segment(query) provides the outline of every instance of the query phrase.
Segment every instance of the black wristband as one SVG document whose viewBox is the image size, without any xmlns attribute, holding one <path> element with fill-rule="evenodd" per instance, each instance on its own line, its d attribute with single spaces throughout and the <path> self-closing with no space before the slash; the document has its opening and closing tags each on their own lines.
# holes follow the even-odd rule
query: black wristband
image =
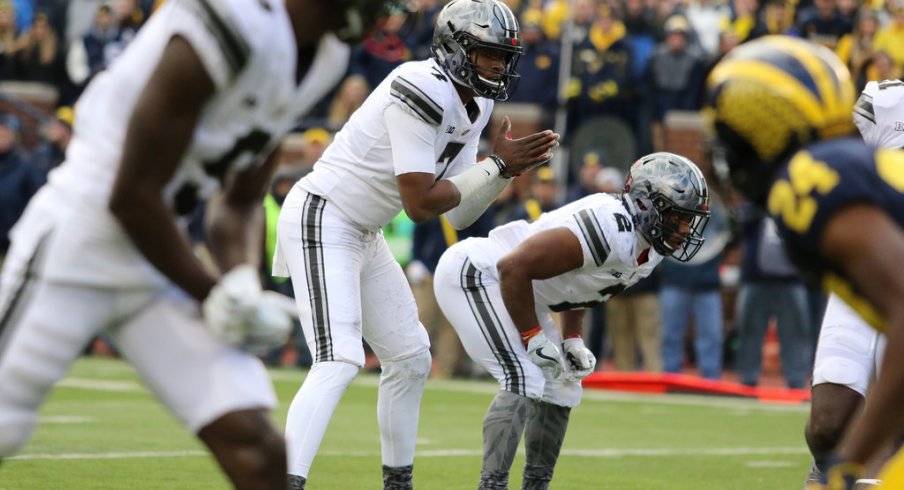
<svg viewBox="0 0 904 490">
<path fill-rule="evenodd" d="M 505 163 L 498 155 L 494 154 L 490 154 L 488 158 L 492 160 L 496 165 L 499 171 L 499 176 L 505 176 L 505 172 L 507 167 Z"/>
</svg>

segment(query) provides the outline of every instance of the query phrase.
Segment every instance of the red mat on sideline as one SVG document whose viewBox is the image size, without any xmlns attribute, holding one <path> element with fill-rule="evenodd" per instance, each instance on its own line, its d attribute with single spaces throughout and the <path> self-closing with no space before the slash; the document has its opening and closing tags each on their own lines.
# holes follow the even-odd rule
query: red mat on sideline
<svg viewBox="0 0 904 490">
<path fill-rule="evenodd" d="M 690 375 L 667 373 L 625 372 L 598 371 L 583 379 L 583 387 L 588 388 L 647 393 L 673 393 L 733 396 L 757 399 L 764 402 L 797 404 L 810 400 L 810 390 L 775 387 L 750 387 L 736 382 L 712 380 Z"/>
</svg>

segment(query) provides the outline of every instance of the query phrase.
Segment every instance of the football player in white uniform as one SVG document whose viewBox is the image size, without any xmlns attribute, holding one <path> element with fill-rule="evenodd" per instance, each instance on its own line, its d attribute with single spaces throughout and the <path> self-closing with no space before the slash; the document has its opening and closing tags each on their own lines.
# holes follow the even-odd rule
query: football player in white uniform
<svg viewBox="0 0 904 490">
<path fill-rule="evenodd" d="M 584 310 L 605 301 L 650 274 L 666 255 L 687 262 L 703 244 L 702 232 L 709 218 L 707 185 L 698 167 L 684 157 L 669 153 L 653 153 L 632 164 L 622 195 L 594 194 L 542 215 L 536 222 L 517 221 L 495 228 L 487 238 L 471 238 L 451 246 L 442 256 L 436 270 L 434 288 L 439 305 L 456 330 L 471 358 L 486 368 L 499 383 L 499 389 L 486 414 L 483 425 L 484 457 L 479 489 L 507 489 L 510 469 L 523 431 L 525 439 L 526 459 L 522 489 L 547 489 L 565 436 L 570 411 L 582 399 L 581 379 L 594 371 L 596 360 L 581 338 Z M 562 332 L 558 331 L 550 315 L 562 311 Z"/>
<path fill-rule="evenodd" d="M 154 14 L 120 58 L 92 82 L 79 101 L 74 136 L 64 164 L 53 172 L 11 233 L 12 244 L 0 282 L 0 458 L 23 447 L 35 426 L 38 407 L 93 336 L 105 330 L 163 404 L 207 445 L 236 489 L 285 489 L 287 484 L 285 442 L 270 422 L 267 411 L 277 402 L 265 369 L 252 352 L 284 343 L 296 308 L 282 303 L 278 295 L 261 291 L 257 268 L 261 198 L 276 158 L 267 157 L 280 139 L 343 76 L 349 48 L 336 37 L 358 38 L 384 9 L 384 0 L 169 0 Z M 209 273 L 192 254 L 178 217 L 191 212 L 195 204 L 216 194 L 208 209 L 208 243 L 223 275 Z"/>
<path fill-rule="evenodd" d="M 352 116 L 308 176 L 299 181 L 286 198 L 279 218 L 277 251 L 274 255 L 274 275 L 291 275 L 299 307 L 313 314 L 302 316 L 302 326 L 315 362 L 290 407 L 286 427 L 292 488 L 302 488 L 329 421 L 341 397 L 364 363 L 363 337 L 379 358 L 382 368 L 377 413 L 381 436 L 384 488 L 410 489 L 421 395 L 431 363 L 427 333 L 419 321 L 412 291 L 399 264 L 395 261 L 379 229 L 403 209 L 415 223 L 443 213 L 452 225 L 462 229 L 482 214 L 515 173 L 523 172 L 549 159 L 559 136 L 547 130 L 514 140 L 506 136 L 510 126 L 507 117 L 490 157 L 475 164 L 479 136 L 489 120 L 495 100 L 506 100 L 512 84 L 521 47 L 516 19 L 508 7 L 496 0 L 453 0 L 440 12 L 433 37 L 433 59 L 405 63 L 389 74 Z"/>
<path fill-rule="evenodd" d="M 871 380 L 876 376 L 884 354 L 885 336 L 871 327 L 838 296 L 831 294 L 824 314 L 815 356 L 812 386 L 810 417 L 806 425 L 805 436 L 814 460 L 805 482 L 806 490 L 823 488 L 819 482 L 823 475 L 826 461 L 840 440 L 846 427 L 861 406 Z M 853 113 L 853 120 L 867 145 L 885 148 L 904 148 L 904 82 L 897 80 L 887 80 L 880 82 L 869 82 L 856 102 Z"/>
</svg>

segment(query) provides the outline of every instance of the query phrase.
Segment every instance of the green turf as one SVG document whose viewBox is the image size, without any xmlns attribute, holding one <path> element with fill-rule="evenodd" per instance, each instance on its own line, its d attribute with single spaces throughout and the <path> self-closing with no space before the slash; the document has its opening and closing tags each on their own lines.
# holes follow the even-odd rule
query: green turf
<svg viewBox="0 0 904 490">
<path fill-rule="evenodd" d="M 722 489 L 740 490 L 798 488 L 809 462 L 801 431 L 807 413 L 804 406 L 769 406 L 746 400 L 682 396 L 642 396 L 588 390 L 582 405 L 575 409 L 551 489 L 681 490 Z M 0 470 L 0 490 L 37 489 L 204 489 L 229 488 L 214 462 L 203 452 L 203 448 L 146 393 L 127 364 L 109 359 L 80 360 L 43 407 L 40 426 L 20 456 L 4 462 Z M 430 381 L 423 400 L 414 479 L 418 489 L 475 489 L 480 468 L 481 420 L 496 387 L 489 382 Z M 361 375 L 346 394 L 334 416 L 309 477 L 309 489 L 380 489 L 380 451 L 375 409 L 377 376 Z M 271 372 L 282 404 L 273 416 L 282 427 L 287 407 L 305 372 L 282 368 Z M 519 487 L 523 452 L 516 461 L 510 487 Z"/>
</svg>

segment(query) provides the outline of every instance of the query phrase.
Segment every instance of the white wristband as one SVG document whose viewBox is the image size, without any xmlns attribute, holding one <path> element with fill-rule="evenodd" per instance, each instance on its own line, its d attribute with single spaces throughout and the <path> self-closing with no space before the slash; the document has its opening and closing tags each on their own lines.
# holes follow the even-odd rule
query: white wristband
<svg viewBox="0 0 904 490">
<path fill-rule="evenodd" d="M 448 180 L 454 184 L 459 191 L 461 196 L 460 202 L 470 201 L 479 190 L 494 182 L 500 175 L 502 170 L 493 158 L 487 158 L 478 162 L 470 168 L 458 175 L 448 178 Z"/>
</svg>

